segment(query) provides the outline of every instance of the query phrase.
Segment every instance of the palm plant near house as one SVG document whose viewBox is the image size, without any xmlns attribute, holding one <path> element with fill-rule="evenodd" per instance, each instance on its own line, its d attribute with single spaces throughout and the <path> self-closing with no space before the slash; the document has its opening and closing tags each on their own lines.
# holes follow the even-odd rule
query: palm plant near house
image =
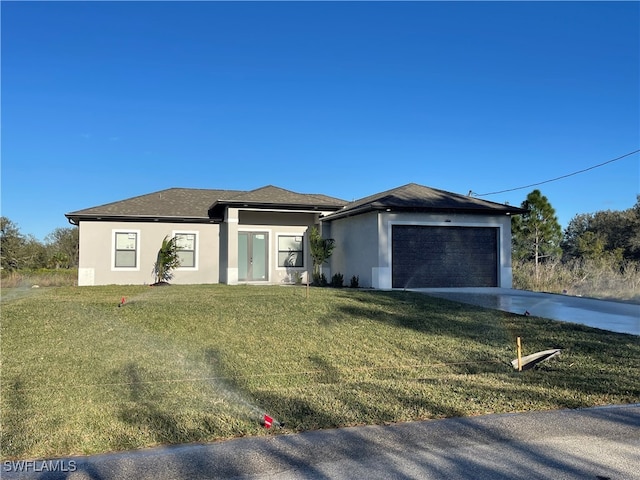
<svg viewBox="0 0 640 480">
<path fill-rule="evenodd" d="M 313 282 L 317 284 L 323 283 L 321 281 L 320 266 L 328 260 L 332 254 L 335 247 L 335 239 L 323 239 L 316 226 L 311 229 L 309 237 L 310 249 L 310 254 L 313 260 Z"/>
<path fill-rule="evenodd" d="M 177 249 L 175 237 L 171 237 L 165 236 L 158 252 L 156 261 L 153 268 L 156 283 L 167 282 L 173 278 L 173 270 L 180 266 L 180 260 Z"/>
</svg>

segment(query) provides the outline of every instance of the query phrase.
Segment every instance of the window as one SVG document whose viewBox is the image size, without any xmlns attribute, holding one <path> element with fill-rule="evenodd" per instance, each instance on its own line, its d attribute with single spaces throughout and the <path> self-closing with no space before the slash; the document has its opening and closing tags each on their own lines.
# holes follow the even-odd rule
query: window
<svg viewBox="0 0 640 480">
<path fill-rule="evenodd" d="M 115 232 L 115 249 L 114 266 L 117 268 L 137 268 L 137 256 L 138 234 L 135 232 Z"/>
<path fill-rule="evenodd" d="M 175 233 L 177 253 L 180 259 L 180 267 L 185 268 L 196 268 L 196 233 Z"/>
<path fill-rule="evenodd" d="M 278 237 L 278 267 L 303 267 L 304 265 L 303 236 L 285 236 L 283 235 Z"/>
</svg>

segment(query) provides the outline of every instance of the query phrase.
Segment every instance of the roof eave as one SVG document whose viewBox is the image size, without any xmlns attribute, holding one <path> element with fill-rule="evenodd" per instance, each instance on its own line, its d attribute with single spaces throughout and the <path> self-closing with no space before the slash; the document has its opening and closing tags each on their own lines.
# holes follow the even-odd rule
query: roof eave
<svg viewBox="0 0 640 480">
<path fill-rule="evenodd" d="M 213 204 L 209 209 L 209 214 L 217 209 L 223 209 L 227 207 L 236 208 L 249 208 L 259 210 L 271 210 L 275 209 L 280 210 L 303 211 L 311 211 L 320 213 L 326 211 L 336 211 L 344 207 L 341 205 L 329 205 L 307 204 L 294 204 L 271 202 L 224 201 L 220 201 Z"/>
<path fill-rule="evenodd" d="M 65 215 L 69 222 L 75 225 L 78 225 L 80 221 L 107 221 L 114 222 L 118 221 L 123 222 L 157 222 L 180 223 L 214 223 L 215 219 L 207 217 L 170 216 L 152 215 L 121 215 L 99 214 L 78 214 L 70 213 Z"/>
<path fill-rule="evenodd" d="M 328 215 L 322 218 L 323 221 L 330 221 L 341 218 L 359 215 L 373 211 L 383 212 L 399 212 L 430 213 L 447 213 L 452 214 L 456 213 L 467 214 L 482 214 L 505 215 L 509 216 L 522 214 L 527 211 L 518 207 L 506 207 L 502 209 L 498 209 L 487 207 L 474 208 L 436 207 L 413 207 L 409 206 L 405 207 L 368 204 L 355 208 L 346 210 L 342 212 L 339 211 Z"/>
</svg>

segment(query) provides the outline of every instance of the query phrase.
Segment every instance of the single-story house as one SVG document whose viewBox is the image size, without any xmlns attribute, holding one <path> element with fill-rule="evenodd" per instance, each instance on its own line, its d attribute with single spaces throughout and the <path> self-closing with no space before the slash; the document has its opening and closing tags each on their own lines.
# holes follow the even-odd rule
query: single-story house
<svg viewBox="0 0 640 480">
<path fill-rule="evenodd" d="M 335 239 L 335 251 L 322 269 L 327 279 L 340 272 L 347 282 L 354 276 L 359 277 L 359 286 L 384 289 L 431 287 L 512 287 L 510 215 L 523 213 L 522 209 L 427 187 L 413 183 L 351 202 L 319 194 L 301 194 L 270 185 L 250 191 L 173 188 L 65 214 L 69 222 L 79 227 L 80 244 L 78 285 L 139 284 L 153 283 L 153 266 L 162 241 L 167 236 L 176 238 L 181 265 L 174 273 L 173 284 L 223 283 L 228 284 L 253 283 L 280 284 L 306 278 L 312 267 L 308 238 L 310 229 L 317 225 L 323 237 Z"/>
</svg>

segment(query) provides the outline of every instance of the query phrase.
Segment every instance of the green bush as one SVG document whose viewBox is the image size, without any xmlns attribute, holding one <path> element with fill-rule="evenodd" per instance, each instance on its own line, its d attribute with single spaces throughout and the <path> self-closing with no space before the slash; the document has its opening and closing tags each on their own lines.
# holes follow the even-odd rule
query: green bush
<svg viewBox="0 0 640 480">
<path fill-rule="evenodd" d="M 313 281 L 313 284 L 316 286 L 325 287 L 329 284 L 324 273 L 314 273 L 312 277 Z"/>
<path fill-rule="evenodd" d="M 350 282 L 350 288 L 359 288 L 359 276 L 353 275 Z"/>
<path fill-rule="evenodd" d="M 344 284 L 344 279 L 343 274 L 339 273 L 337 273 L 332 276 L 331 285 L 331 287 L 336 288 L 342 288 Z"/>
</svg>

